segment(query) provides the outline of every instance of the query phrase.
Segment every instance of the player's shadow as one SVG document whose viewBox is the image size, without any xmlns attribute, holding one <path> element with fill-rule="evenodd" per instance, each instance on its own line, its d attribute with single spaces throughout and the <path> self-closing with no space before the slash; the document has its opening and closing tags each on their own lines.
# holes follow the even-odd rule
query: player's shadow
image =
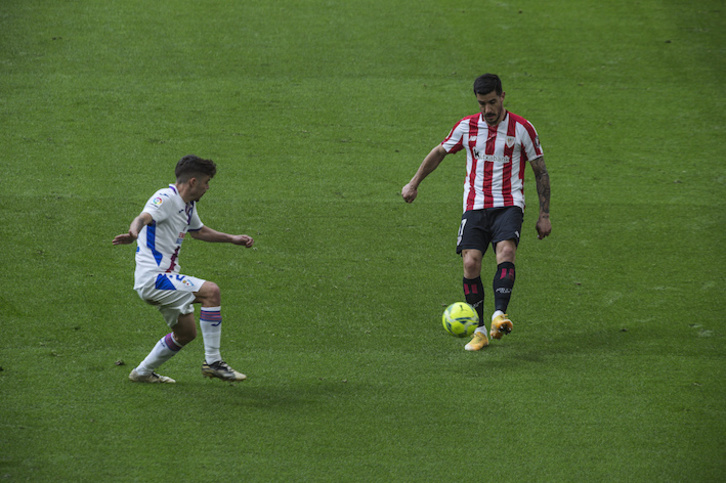
<svg viewBox="0 0 726 483">
<path fill-rule="evenodd" d="M 362 387 L 360 382 L 350 383 L 345 379 L 332 377 L 328 378 L 308 379 L 301 381 L 281 382 L 277 380 L 273 380 L 261 382 L 261 380 L 230 384 L 226 382 L 222 384 L 233 386 L 229 392 L 220 394 L 217 402 L 232 406 L 264 409 L 269 411 L 289 409 L 293 407 L 333 403 L 338 399 L 348 398 L 361 391 L 371 390 L 371 387 Z"/>
<path fill-rule="evenodd" d="M 485 349 L 487 358 L 481 362 L 485 364 L 498 363 L 509 365 L 536 363 L 540 364 L 557 360 L 563 357 L 582 354 L 595 356 L 599 354 L 615 356 L 619 354 L 626 354 L 646 349 L 652 346 L 653 338 L 663 338 L 643 330 L 629 330 L 613 324 L 603 322 L 602 328 L 576 332 L 573 331 L 539 337 L 533 332 L 529 336 L 519 337 L 514 333 L 498 341 L 491 341 L 490 346 Z"/>
</svg>

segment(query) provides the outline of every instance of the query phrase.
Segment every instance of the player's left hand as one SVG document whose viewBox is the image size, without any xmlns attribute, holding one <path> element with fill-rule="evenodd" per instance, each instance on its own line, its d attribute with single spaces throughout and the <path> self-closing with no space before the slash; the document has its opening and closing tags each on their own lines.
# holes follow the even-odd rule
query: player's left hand
<svg viewBox="0 0 726 483">
<path fill-rule="evenodd" d="M 549 217 L 540 217 L 536 224 L 536 229 L 538 233 L 538 239 L 542 239 L 550 235 L 551 231 L 551 223 Z"/>
<path fill-rule="evenodd" d="M 253 238 L 247 235 L 237 235 L 233 237 L 232 243 L 236 245 L 246 246 L 244 247 L 249 248 L 253 247 L 254 242 Z"/>
</svg>

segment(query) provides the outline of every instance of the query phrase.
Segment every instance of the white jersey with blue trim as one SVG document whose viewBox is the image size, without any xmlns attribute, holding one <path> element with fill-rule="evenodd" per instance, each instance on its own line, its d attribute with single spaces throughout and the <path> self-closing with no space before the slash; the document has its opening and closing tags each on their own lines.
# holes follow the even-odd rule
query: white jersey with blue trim
<svg viewBox="0 0 726 483">
<path fill-rule="evenodd" d="M 198 215 L 194 201 L 185 203 L 172 183 L 168 188 L 159 189 L 147 202 L 142 211 L 151 215 L 153 222 L 142 229 L 139 234 L 137 241 L 135 281 L 135 288 L 141 286 L 151 278 L 156 279 L 159 273 L 179 273 L 178 259 L 182 243 L 187 232 L 200 230 L 204 226 Z"/>
</svg>

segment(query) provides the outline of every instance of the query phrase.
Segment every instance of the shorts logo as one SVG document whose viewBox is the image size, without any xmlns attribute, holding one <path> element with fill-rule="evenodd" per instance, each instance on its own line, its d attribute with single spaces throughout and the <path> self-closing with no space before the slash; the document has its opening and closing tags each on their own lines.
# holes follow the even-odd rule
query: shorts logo
<svg viewBox="0 0 726 483">
<path fill-rule="evenodd" d="M 186 287 L 193 287 L 194 283 L 185 276 L 181 275 L 176 275 L 176 280 Z"/>
<path fill-rule="evenodd" d="M 158 207 L 159 206 L 161 206 L 163 202 L 163 199 L 160 197 L 156 197 L 152 200 L 152 204 Z"/>
</svg>

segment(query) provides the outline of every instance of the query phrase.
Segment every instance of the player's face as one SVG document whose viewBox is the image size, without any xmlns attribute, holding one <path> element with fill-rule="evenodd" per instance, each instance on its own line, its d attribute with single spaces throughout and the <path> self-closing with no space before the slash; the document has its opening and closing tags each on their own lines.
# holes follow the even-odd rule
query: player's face
<svg viewBox="0 0 726 483">
<path fill-rule="evenodd" d="M 505 95 L 503 91 L 501 95 L 497 95 L 496 91 L 493 91 L 485 95 L 476 93 L 477 100 L 480 106 L 480 110 L 487 124 L 494 126 L 500 123 L 504 116 L 504 112 L 503 103 Z"/>
<path fill-rule="evenodd" d="M 192 178 L 194 182 L 191 187 L 191 197 L 193 201 L 199 201 L 209 188 L 209 184 L 211 177 L 207 175 L 204 175 L 197 178 Z"/>
</svg>

